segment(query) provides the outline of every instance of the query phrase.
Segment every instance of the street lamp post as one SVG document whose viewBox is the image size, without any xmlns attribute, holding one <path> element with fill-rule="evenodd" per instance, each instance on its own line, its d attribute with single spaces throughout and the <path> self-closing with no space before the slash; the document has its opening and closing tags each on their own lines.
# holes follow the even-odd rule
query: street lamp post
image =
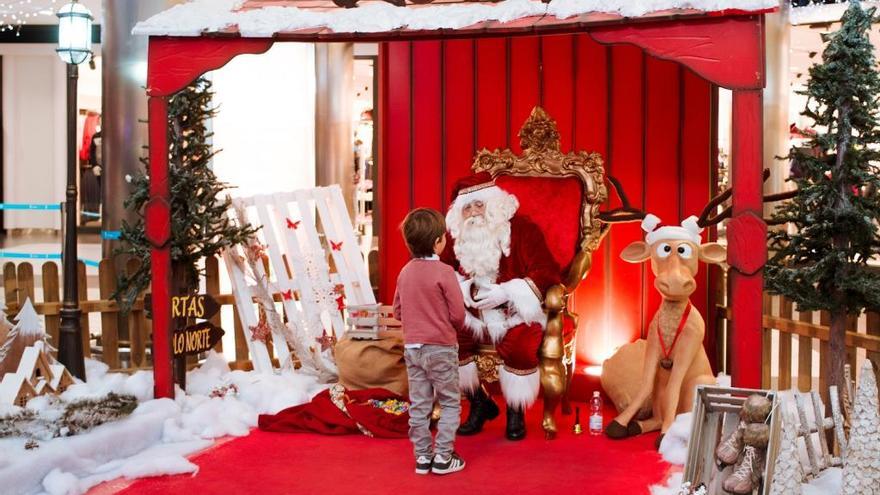
<svg viewBox="0 0 880 495">
<path fill-rule="evenodd" d="M 65 205 L 64 226 L 63 266 L 64 286 L 63 302 L 60 311 L 60 334 L 58 356 L 59 360 L 72 374 L 81 379 L 85 379 L 85 374 L 82 333 L 80 322 L 81 313 L 78 302 L 77 244 L 76 231 L 77 171 L 76 135 L 77 125 L 77 91 L 78 65 L 88 59 L 91 54 L 92 16 L 88 9 L 75 0 L 61 7 L 56 15 L 59 19 L 58 44 L 56 51 L 61 59 L 67 64 L 67 181 Z"/>
</svg>

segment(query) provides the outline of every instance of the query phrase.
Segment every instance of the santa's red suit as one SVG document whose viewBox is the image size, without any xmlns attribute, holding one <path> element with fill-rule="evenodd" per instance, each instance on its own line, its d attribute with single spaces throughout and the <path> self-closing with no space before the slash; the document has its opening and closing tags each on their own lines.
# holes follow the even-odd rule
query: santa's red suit
<svg viewBox="0 0 880 495">
<path fill-rule="evenodd" d="M 503 363 L 498 372 L 502 391 L 509 406 L 522 411 L 534 402 L 539 392 L 538 354 L 546 322 L 543 306 L 543 296 L 548 288 L 560 282 L 560 270 L 547 246 L 542 232 L 529 218 L 517 215 L 518 202 L 515 197 L 499 188 L 487 174 L 478 174 L 461 181 L 457 184 L 453 203 L 447 216 L 448 242 L 441 259 L 454 267 L 459 275 L 467 306 L 466 330 L 459 332 L 460 379 L 463 391 L 471 392 L 479 388 L 479 379 L 474 358 L 478 345 L 493 343 Z M 468 250 L 462 245 L 469 240 L 464 232 L 463 208 L 475 202 L 485 208 L 485 217 L 497 224 L 487 248 L 484 243 Z M 497 307 L 480 309 L 475 307 L 493 288 L 504 302 Z M 494 249 L 498 251 L 497 261 L 490 254 L 487 260 L 483 253 Z M 468 262 L 469 257 L 478 260 Z"/>
</svg>

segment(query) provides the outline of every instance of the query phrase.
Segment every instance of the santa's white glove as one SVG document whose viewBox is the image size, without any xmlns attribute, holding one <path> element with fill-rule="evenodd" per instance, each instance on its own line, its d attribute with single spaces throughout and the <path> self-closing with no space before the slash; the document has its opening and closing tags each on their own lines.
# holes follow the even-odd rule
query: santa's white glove
<svg viewBox="0 0 880 495">
<path fill-rule="evenodd" d="M 492 285 L 485 287 L 477 296 L 474 307 L 480 310 L 492 309 L 508 302 L 509 298 L 507 294 L 499 284 L 493 284 Z M 489 288 L 488 292 L 486 292 L 486 288 Z"/>
<path fill-rule="evenodd" d="M 460 289 L 464 300 L 465 306 L 473 308 L 476 304 L 471 294 L 473 283 L 473 279 L 464 279 L 459 282 Z"/>
</svg>

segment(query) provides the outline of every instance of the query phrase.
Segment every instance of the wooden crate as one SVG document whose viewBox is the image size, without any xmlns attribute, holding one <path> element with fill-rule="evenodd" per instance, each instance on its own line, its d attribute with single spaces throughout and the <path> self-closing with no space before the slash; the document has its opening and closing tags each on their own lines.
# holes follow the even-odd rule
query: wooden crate
<svg viewBox="0 0 880 495">
<path fill-rule="evenodd" d="M 345 336 L 356 340 L 378 340 L 383 337 L 383 332 L 389 331 L 400 330 L 400 322 L 393 317 L 393 310 L 391 306 L 386 306 L 378 304 L 372 304 L 368 305 L 359 305 L 345 306 L 349 316 L 346 321 L 348 326 Z"/>
<path fill-rule="evenodd" d="M 693 410 L 691 433 L 683 481 L 690 482 L 693 487 L 705 484 L 708 494 L 728 494 L 721 487 L 722 480 L 734 469 L 730 465 L 722 471 L 717 466 L 715 458 L 715 450 L 721 439 L 735 429 L 739 422 L 739 411 L 746 398 L 753 394 L 766 395 L 771 401 L 773 406 L 770 418 L 770 437 L 767 449 L 767 459 L 775 459 L 779 444 L 781 417 L 777 412 L 780 399 L 775 391 L 709 386 L 702 385 L 697 387 Z M 772 463 L 766 461 L 762 487 L 752 493 L 765 495 L 769 493 L 769 489 L 772 478 Z"/>
</svg>

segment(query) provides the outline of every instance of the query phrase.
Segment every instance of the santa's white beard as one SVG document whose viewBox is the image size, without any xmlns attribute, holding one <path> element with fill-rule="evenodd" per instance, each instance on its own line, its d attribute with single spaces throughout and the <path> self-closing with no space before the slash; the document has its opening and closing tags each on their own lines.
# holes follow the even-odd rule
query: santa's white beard
<svg viewBox="0 0 880 495">
<path fill-rule="evenodd" d="M 509 254 L 510 240 L 510 222 L 505 219 L 501 219 L 491 224 L 485 216 L 469 217 L 463 221 L 458 236 L 455 240 L 454 251 L 463 270 L 469 275 L 475 278 L 477 282 L 485 284 L 494 283 L 498 274 L 499 264 L 502 254 Z"/>
</svg>

